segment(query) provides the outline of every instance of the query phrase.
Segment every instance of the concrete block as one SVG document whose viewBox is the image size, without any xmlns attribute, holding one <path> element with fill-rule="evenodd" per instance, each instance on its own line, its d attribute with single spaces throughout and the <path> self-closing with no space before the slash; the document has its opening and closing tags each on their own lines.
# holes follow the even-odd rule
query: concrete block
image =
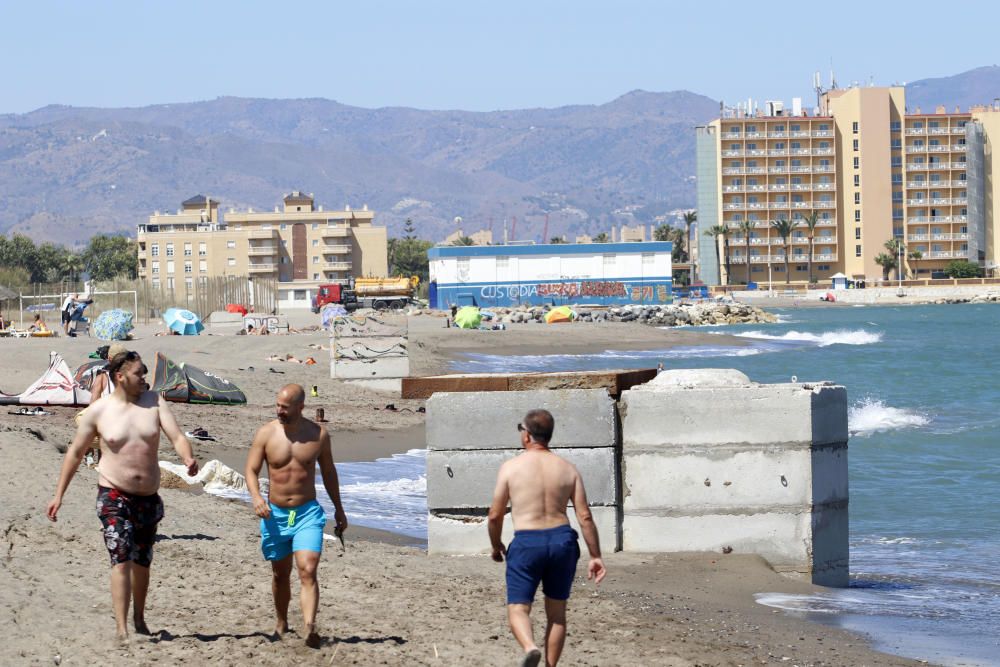
<svg viewBox="0 0 1000 667">
<path fill-rule="evenodd" d="M 520 449 L 475 450 L 429 451 L 427 457 L 427 501 L 429 509 L 488 508 L 491 503 L 498 470 L 503 462 L 521 453 Z M 617 472 L 615 450 L 608 448 L 573 448 L 558 450 L 558 454 L 575 465 L 580 473 L 587 491 L 588 501 L 591 505 L 615 505 L 618 497 Z"/>
<path fill-rule="evenodd" d="M 362 360 L 346 359 L 336 359 L 331 362 L 331 377 L 335 379 L 393 378 L 402 378 L 409 374 L 409 357 L 391 357 Z"/>
<path fill-rule="evenodd" d="M 623 414 L 622 434 L 624 450 L 639 448 L 683 448 L 702 445 L 805 443 L 820 445 L 846 442 L 848 438 L 846 389 L 833 385 L 792 383 L 743 387 L 731 386 L 661 386 L 654 390 L 646 386 L 622 392 Z"/>
<path fill-rule="evenodd" d="M 630 510 L 672 509 L 723 510 L 747 507 L 758 509 L 774 506 L 807 506 L 838 500 L 846 500 L 848 496 L 848 472 L 846 462 L 847 445 L 832 446 L 812 451 L 808 444 L 797 448 L 758 446 L 738 448 L 703 448 L 699 451 L 645 450 L 635 453 L 626 450 L 623 454 L 622 473 L 626 482 L 623 495 L 623 509 Z"/>
<path fill-rule="evenodd" d="M 722 553 L 723 547 L 732 547 L 734 553 L 755 553 L 766 559 L 777 571 L 799 577 L 817 584 L 832 586 L 846 586 L 848 582 L 847 506 L 814 513 L 805 509 L 742 515 L 720 514 L 652 515 L 625 512 L 623 520 L 622 545 L 624 550 L 638 552 L 712 551 Z M 827 535 L 814 534 L 814 526 L 818 522 Z"/>
<path fill-rule="evenodd" d="M 428 517 L 428 553 L 432 555 L 448 554 L 453 555 L 488 554 L 492 551 L 488 535 L 486 516 L 457 513 L 447 513 L 431 511 Z M 609 553 L 617 549 L 617 507 L 592 507 L 591 511 L 597 528 L 603 553 Z M 504 544 L 509 544 L 513 536 L 514 529 L 509 513 L 504 523 L 502 538 Z M 568 508 L 568 515 L 571 525 L 579 532 L 579 526 L 572 508 Z M 581 560 L 588 558 L 588 552 L 581 534 L 580 540 Z"/>
<path fill-rule="evenodd" d="M 605 389 L 566 389 L 484 393 L 436 393 L 427 400 L 426 436 L 428 449 L 507 449 L 519 446 L 520 442 L 516 427 L 530 409 L 543 408 L 549 410 L 555 418 L 555 429 L 551 448 L 599 447 L 612 447 L 616 444 L 617 414 L 614 402 Z"/>
</svg>

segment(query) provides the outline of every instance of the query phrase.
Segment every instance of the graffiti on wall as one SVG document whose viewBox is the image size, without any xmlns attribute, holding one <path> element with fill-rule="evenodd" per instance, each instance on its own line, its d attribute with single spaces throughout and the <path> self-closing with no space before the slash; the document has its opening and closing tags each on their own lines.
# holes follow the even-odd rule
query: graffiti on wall
<svg viewBox="0 0 1000 667">
<path fill-rule="evenodd" d="M 504 284 L 483 286 L 479 292 L 484 300 L 498 300 L 508 299 L 512 301 L 529 300 L 535 297 L 550 298 L 597 297 L 606 298 L 630 298 L 634 301 L 653 301 L 668 302 L 671 293 L 666 285 L 653 285 L 631 286 L 627 283 L 618 281 L 598 281 L 572 281 L 530 284 Z"/>
</svg>

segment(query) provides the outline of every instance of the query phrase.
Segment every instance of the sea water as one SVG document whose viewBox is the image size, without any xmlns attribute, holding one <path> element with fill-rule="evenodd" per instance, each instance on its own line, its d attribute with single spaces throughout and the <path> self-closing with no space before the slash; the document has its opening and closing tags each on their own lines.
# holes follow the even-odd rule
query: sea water
<svg viewBox="0 0 1000 667">
<path fill-rule="evenodd" d="M 832 380 L 847 387 L 849 400 L 849 447 L 851 587 L 802 596 L 763 594 L 758 602 L 866 633 L 881 650 L 951 665 L 967 664 L 1000 665 L 1000 565 L 1000 443 L 1000 305 L 979 305 L 809 308 L 778 311 L 779 324 L 703 329 L 710 333 L 740 335 L 747 347 L 711 345 L 639 352 L 610 350 L 592 355 L 540 355 L 509 357 L 473 354 L 452 369 L 463 372 L 563 371 L 656 366 L 661 360 L 667 368 L 737 368 L 759 382 Z"/>
</svg>

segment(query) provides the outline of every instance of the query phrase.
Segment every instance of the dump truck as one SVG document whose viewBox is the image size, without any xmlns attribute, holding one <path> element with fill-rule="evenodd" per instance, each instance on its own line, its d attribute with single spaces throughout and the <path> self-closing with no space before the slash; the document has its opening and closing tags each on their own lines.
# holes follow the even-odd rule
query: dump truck
<svg viewBox="0 0 1000 667">
<path fill-rule="evenodd" d="M 313 300 L 313 312 L 319 312 L 322 307 L 328 303 L 340 303 L 348 310 L 360 308 L 371 308 L 377 310 L 392 309 L 396 310 L 404 308 L 414 302 L 414 298 L 420 277 L 414 276 L 409 277 L 401 276 L 389 278 L 356 278 L 350 286 L 335 284 L 320 285 L 316 296 Z"/>
</svg>

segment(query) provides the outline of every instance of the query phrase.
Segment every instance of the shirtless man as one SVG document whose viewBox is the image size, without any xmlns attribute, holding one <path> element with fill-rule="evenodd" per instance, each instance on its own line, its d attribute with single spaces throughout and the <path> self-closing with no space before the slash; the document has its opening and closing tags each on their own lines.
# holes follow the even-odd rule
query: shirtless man
<svg viewBox="0 0 1000 667">
<path fill-rule="evenodd" d="M 590 554 L 587 577 L 599 584 L 607 572 L 601 557 L 598 533 L 589 508 L 583 482 L 575 466 L 551 452 L 548 446 L 554 430 L 554 419 L 547 410 L 531 410 L 517 426 L 524 452 L 501 465 L 488 519 L 493 561 L 502 562 L 507 554 L 507 587 L 508 619 L 513 635 L 524 651 L 522 666 L 535 667 L 541 659 L 541 652 L 534 642 L 530 614 L 538 584 L 542 582 L 547 622 L 545 637 L 546 666 L 552 667 L 557 664 L 564 645 L 566 633 L 566 606 L 580 553 L 577 533 L 571 527 L 565 510 L 570 499 Z M 508 550 L 500 540 L 508 500 L 516 531 Z"/>
<path fill-rule="evenodd" d="M 290 575 L 294 558 L 301 586 L 300 598 L 307 647 L 319 648 L 322 643 L 315 624 L 319 598 L 319 590 L 316 572 L 320 558 L 326 517 L 316 498 L 315 475 L 318 461 L 324 486 L 335 508 L 336 533 L 339 537 L 348 526 L 340 497 L 338 478 L 332 455 L 330 438 L 325 428 L 303 417 L 305 391 L 299 384 L 289 384 L 279 391 L 276 402 L 277 418 L 260 428 L 255 435 L 246 464 L 245 474 L 255 513 L 260 517 L 261 543 L 264 558 L 272 563 L 272 587 L 276 616 L 275 635 L 280 639 L 288 630 L 288 609 L 291 596 Z M 268 465 L 269 486 L 268 501 L 260 494 L 259 475 L 264 462 Z"/>
<path fill-rule="evenodd" d="M 133 619 L 136 633 L 150 634 L 144 616 L 157 523 L 163 518 L 163 504 L 157 493 L 160 481 L 158 454 L 161 429 L 171 442 L 190 475 L 197 474 L 198 467 L 189 442 L 183 435 L 163 398 L 150 390 L 144 378 L 148 370 L 136 352 L 123 352 L 112 358 L 108 368 L 115 385 L 113 393 L 89 406 L 80 419 L 76 434 L 65 455 L 55 494 L 47 508 L 48 519 L 55 522 L 68 486 L 95 436 L 99 436 L 102 453 L 99 468 L 97 511 L 103 526 L 105 543 L 111 559 L 111 592 L 119 641 L 127 639 L 127 618 L 130 602 L 134 602 Z"/>
</svg>

